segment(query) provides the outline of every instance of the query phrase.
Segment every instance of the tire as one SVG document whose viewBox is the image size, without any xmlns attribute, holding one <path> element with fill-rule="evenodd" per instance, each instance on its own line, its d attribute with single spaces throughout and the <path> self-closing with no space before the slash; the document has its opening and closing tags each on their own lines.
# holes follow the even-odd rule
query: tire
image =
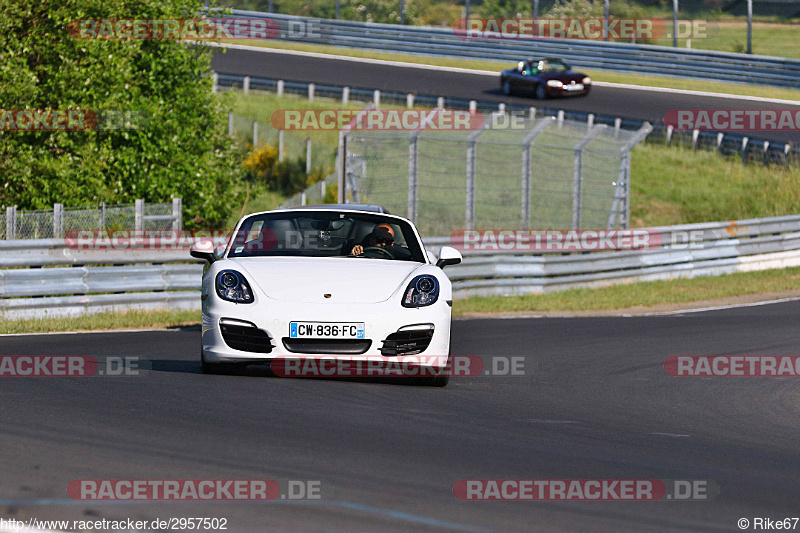
<svg viewBox="0 0 800 533">
<path fill-rule="evenodd" d="M 545 86 L 541 84 L 539 84 L 538 86 L 537 84 L 535 91 L 535 95 L 536 99 L 543 100 L 547 98 L 547 92 Z"/>
<path fill-rule="evenodd" d="M 512 94 L 511 93 L 511 89 L 510 82 L 507 80 L 502 80 L 501 85 L 501 90 L 503 94 L 507 96 Z"/>
<path fill-rule="evenodd" d="M 437 376 L 423 377 L 418 378 L 418 384 L 422 386 L 431 387 L 445 387 L 448 385 L 450 376 L 452 370 L 450 366 L 451 363 L 449 354 L 448 359 L 443 372 Z"/>
<path fill-rule="evenodd" d="M 230 373 L 234 371 L 236 367 L 234 364 L 228 363 L 210 363 L 205 360 L 204 353 L 201 348 L 201 369 L 203 374 L 222 375 Z"/>
</svg>

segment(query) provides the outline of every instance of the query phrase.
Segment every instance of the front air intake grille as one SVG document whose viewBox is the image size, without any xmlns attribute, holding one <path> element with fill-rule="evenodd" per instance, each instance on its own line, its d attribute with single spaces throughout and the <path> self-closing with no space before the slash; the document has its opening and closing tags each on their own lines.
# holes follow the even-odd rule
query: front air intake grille
<svg viewBox="0 0 800 533">
<path fill-rule="evenodd" d="M 365 353 L 371 345 L 372 340 L 356 339 L 301 339 L 285 337 L 282 340 L 284 345 L 287 350 L 294 353 L 311 354 L 330 354 L 343 355 L 347 354 L 352 355 Z"/>
<path fill-rule="evenodd" d="M 226 344 L 231 348 L 242 351 L 258 353 L 269 353 L 273 350 L 272 339 L 268 333 L 258 328 L 253 324 L 242 321 L 232 322 L 226 322 L 224 318 L 220 323 L 221 334 Z"/>
<path fill-rule="evenodd" d="M 429 329 L 407 330 L 398 331 L 389 335 L 383 342 L 381 349 L 381 354 L 386 356 L 401 355 L 411 355 L 420 353 L 427 349 L 433 337 L 433 328 Z"/>
</svg>

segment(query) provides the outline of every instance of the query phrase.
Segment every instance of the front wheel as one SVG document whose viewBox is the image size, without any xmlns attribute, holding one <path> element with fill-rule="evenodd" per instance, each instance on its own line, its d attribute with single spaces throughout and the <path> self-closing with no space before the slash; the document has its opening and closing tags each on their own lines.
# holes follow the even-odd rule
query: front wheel
<svg viewBox="0 0 800 533">
<path fill-rule="evenodd" d="M 501 87 L 502 93 L 507 96 L 511 94 L 511 89 L 510 82 L 507 80 L 502 80 Z"/>
<path fill-rule="evenodd" d="M 448 359 L 444 368 L 441 373 L 435 376 L 427 376 L 418 378 L 418 384 L 423 386 L 432 387 L 444 387 L 448 385 L 450 375 L 452 372 L 450 355 L 448 355 Z"/>
<path fill-rule="evenodd" d="M 205 359 L 203 350 L 201 348 L 201 368 L 203 374 L 209 374 L 220 375 L 229 373 L 233 371 L 236 367 L 236 365 L 229 363 L 210 363 Z"/>
</svg>

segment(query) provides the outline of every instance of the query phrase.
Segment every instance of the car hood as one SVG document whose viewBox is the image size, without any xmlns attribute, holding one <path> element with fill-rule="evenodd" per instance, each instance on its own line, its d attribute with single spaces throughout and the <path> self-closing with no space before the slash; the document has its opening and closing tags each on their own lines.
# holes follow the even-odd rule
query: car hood
<svg viewBox="0 0 800 533">
<path fill-rule="evenodd" d="M 574 81 L 576 83 L 581 83 L 585 75 L 579 72 L 571 71 L 565 72 L 551 72 L 543 73 L 542 76 L 545 79 L 556 79 L 566 84 Z"/>
<path fill-rule="evenodd" d="M 270 257 L 266 258 L 237 258 L 232 260 L 240 266 L 249 279 L 268 297 L 279 301 L 323 304 L 334 303 L 375 303 L 387 300 L 398 290 L 412 272 L 424 264 L 416 262 L 361 258 L 336 257 L 332 258 L 316 257 Z M 331 295 L 326 299 L 325 294 Z"/>
</svg>

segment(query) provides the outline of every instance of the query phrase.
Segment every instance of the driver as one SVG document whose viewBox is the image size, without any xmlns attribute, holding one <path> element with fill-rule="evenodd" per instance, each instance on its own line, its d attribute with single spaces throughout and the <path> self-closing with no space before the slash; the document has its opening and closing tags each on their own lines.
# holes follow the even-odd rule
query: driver
<svg viewBox="0 0 800 533">
<path fill-rule="evenodd" d="M 379 247 L 391 254 L 394 243 L 394 233 L 392 228 L 387 224 L 380 224 L 375 226 L 370 234 L 365 237 L 361 244 L 354 245 L 349 255 L 356 256 L 363 254 L 365 247 Z"/>
</svg>

